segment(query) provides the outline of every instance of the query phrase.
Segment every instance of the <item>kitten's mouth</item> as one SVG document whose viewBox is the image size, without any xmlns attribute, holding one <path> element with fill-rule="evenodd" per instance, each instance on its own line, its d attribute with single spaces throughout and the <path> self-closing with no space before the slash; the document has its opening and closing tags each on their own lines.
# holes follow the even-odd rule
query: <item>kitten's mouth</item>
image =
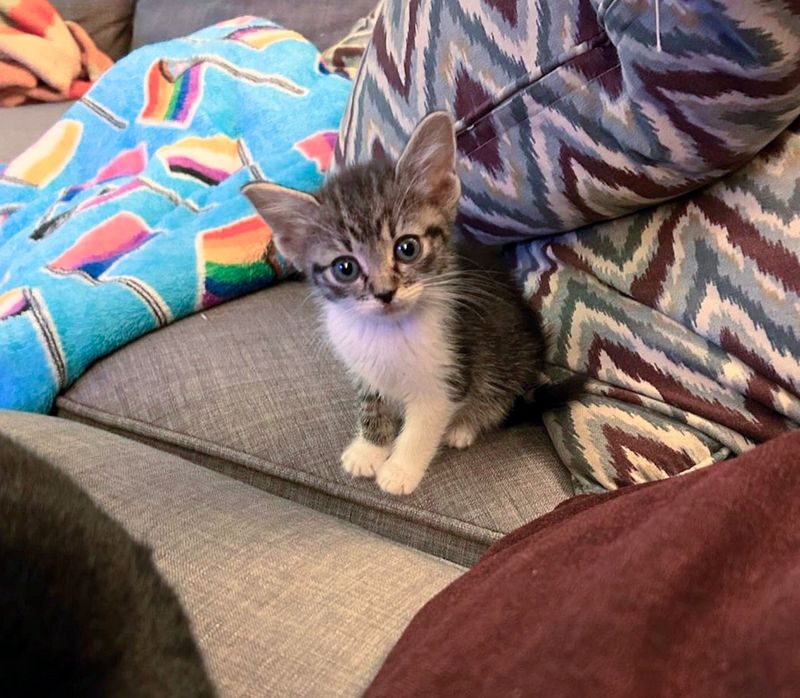
<svg viewBox="0 0 800 698">
<path fill-rule="evenodd" d="M 395 316 L 404 313 L 410 307 L 408 303 L 401 301 L 394 301 L 390 303 L 382 303 L 373 310 L 375 314 L 383 316 Z"/>
<path fill-rule="evenodd" d="M 381 315 L 396 315 L 401 313 L 408 309 L 408 305 L 405 303 L 400 303 L 395 302 L 388 304 L 384 304 L 380 311 Z"/>
<path fill-rule="evenodd" d="M 373 317 L 399 317 L 407 313 L 415 303 L 403 300 L 399 301 L 395 301 L 388 303 L 369 301 L 365 302 L 361 307 L 362 312 Z"/>
</svg>

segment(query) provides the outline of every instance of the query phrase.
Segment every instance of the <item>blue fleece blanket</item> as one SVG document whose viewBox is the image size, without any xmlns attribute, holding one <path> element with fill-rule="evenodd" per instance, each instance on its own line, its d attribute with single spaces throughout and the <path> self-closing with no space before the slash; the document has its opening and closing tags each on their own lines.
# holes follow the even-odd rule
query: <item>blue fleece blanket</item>
<svg viewBox="0 0 800 698">
<path fill-rule="evenodd" d="M 264 179 L 305 191 L 316 189 L 330 160 L 338 126 L 351 87 L 347 79 L 328 73 L 315 47 L 298 34 L 252 16 L 223 23 L 181 39 L 139 49 L 118 64 L 39 141 L 0 172 L 0 408 L 47 412 L 59 391 L 72 383 L 92 362 L 137 337 L 191 313 L 274 282 L 288 270 L 271 247 L 271 231 L 258 217 L 239 189 L 249 180 Z"/>
</svg>

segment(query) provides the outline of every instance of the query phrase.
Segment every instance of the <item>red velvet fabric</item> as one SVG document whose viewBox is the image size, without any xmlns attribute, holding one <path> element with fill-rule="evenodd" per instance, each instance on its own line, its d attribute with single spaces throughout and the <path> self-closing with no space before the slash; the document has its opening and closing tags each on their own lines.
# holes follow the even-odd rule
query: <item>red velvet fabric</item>
<svg viewBox="0 0 800 698">
<path fill-rule="evenodd" d="M 800 694 L 800 433 L 794 432 L 771 441 L 738 458 L 684 476 L 606 494 L 576 498 L 498 542 L 475 567 L 429 602 L 418 614 L 391 653 L 367 693 L 367 697 L 440 696 L 682 696 L 795 696 Z"/>
</svg>

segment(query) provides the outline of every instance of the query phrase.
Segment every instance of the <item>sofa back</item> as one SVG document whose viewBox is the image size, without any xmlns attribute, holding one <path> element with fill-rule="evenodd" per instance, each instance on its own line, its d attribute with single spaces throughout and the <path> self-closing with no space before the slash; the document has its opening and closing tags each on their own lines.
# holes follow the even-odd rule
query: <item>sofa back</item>
<svg viewBox="0 0 800 698">
<path fill-rule="evenodd" d="M 187 34 L 209 25 L 241 15 L 262 16 L 301 33 L 322 50 L 344 37 L 357 20 L 371 11 L 377 0 L 349 0 L 343 3 L 330 0 L 169 0 L 105 0 L 99 10 L 97 0 L 50 0 L 65 19 L 78 22 L 90 33 L 100 49 L 116 60 L 134 48 Z"/>
</svg>

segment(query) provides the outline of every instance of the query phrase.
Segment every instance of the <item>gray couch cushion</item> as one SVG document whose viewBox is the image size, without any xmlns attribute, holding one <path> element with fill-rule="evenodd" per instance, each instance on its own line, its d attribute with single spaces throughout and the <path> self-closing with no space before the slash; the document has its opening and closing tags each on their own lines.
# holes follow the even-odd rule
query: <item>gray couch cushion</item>
<svg viewBox="0 0 800 698">
<path fill-rule="evenodd" d="M 0 108 L 0 163 L 7 163 L 31 145 L 51 126 L 60 119 L 64 112 L 71 106 L 73 102 L 56 102 L 21 106 L 12 108 Z"/>
<path fill-rule="evenodd" d="M 353 696 L 362 692 L 408 621 L 425 602 L 462 572 L 462 568 L 386 541 L 350 525 L 271 496 L 246 485 L 129 440 L 54 418 L 0 411 L 0 431 L 69 472 L 112 516 L 153 547 L 157 566 L 181 596 L 221 696 Z"/>
<path fill-rule="evenodd" d="M 355 21 L 370 12 L 378 0 L 350 0 L 346 2 L 335 2 L 331 0 L 179 0 L 138 0 L 135 13 L 133 43 L 134 48 L 140 46 L 187 34 L 209 25 L 243 15 L 252 15 L 264 17 L 301 33 L 319 48 L 323 50 L 346 35 Z"/>
<path fill-rule="evenodd" d="M 543 427 L 529 425 L 490 434 L 464 452 L 448 451 L 438 458 L 416 492 L 405 499 L 383 494 L 372 481 L 351 479 L 338 465 L 339 455 L 351 437 L 355 421 L 355 395 L 343 371 L 317 333 L 314 308 L 303 285 L 291 281 L 181 321 L 145 337 L 97 363 L 57 403 L 61 415 L 93 423 L 138 438 L 324 512 L 340 516 L 393 539 L 464 564 L 472 564 L 493 540 L 549 510 L 572 493 L 569 477 L 555 455 Z"/>
</svg>

